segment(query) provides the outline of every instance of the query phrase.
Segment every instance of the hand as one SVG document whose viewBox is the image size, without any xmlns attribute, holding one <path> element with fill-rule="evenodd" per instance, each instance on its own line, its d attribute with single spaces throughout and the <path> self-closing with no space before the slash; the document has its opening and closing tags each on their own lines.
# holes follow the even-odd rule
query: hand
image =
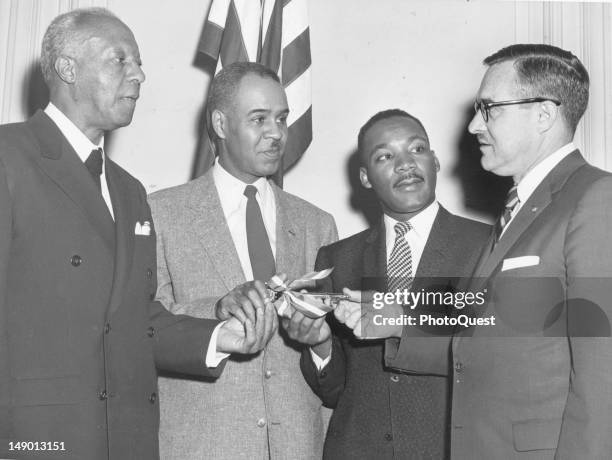
<svg viewBox="0 0 612 460">
<path fill-rule="evenodd" d="M 262 281 L 254 280 L 237 286 L 216 302 L 215 308 L 215 314 L 218 319 L 222 320 L 226 320 L 233 316 L 237 318 L 243 325 L 248 318 L 254 325 L 256 322 L 256 309 L 264 309 L 265 304 L 269 301 L 267 288 Z M 286 279 L 286 274 L 277 275 L 282 279 Z"/>
<path fill-rule="evenodd" d="M 325 319 L 325 316 L 317 319 L 312 319 L 307 317 L 295 309 L 290 318 L 282 318 L 281 323 L 290 338 L 303 344 L 311 346 L 314 352 L 324 359 L 328 356 L 331 351 L 331 331 Z"/>
<path fill-rule="evenodd" d="M 277 329 L 278 325 L 278 320 L 274 306 L 268 301 L 263 308 L 256 308 L 255 315 L 255 323 L 248 318 L 242 322 L 235 316 L 230 317 L 221 327 L 217 336 L 217 352 L 228 353 L 253 354 L 263 349 Z"/>
<path fill-rule="evenodd" d="M 343 293 L 349 296 L 349 300 L 341 300 L 334 311 L 334 314 L 338 321 L 344 324 L 351 329 L 356 337 L 360 339 L 377 339 L 393 337 L 401 337 L 404 326 L 393 324 L 395 319 L 399 320 L 403 314 L 403 306 L 396 304 L 386 304 L 380 309 L 373 308 L 373 297 L 374 291 L 361 291 L 344 288 Z"/>
</svg>

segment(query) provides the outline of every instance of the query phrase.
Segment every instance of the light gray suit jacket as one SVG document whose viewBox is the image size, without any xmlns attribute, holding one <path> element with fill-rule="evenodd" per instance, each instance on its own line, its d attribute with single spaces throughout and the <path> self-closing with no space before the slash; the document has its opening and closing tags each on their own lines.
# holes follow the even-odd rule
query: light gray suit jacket
<svg viewBox="0 0 612 460">
<path fill-rule="evenodd" d="M 221 378 L 215 381 L 193 381 L 172 376 L 159 378 L 161 422 L 160 427 L 160 453 L 162 459 L 262 459 L 266 458 L 279 459 L 317 459 L 321 457 L 324 433 L 321 402 L 304 381 L 299 367 L 300 351 L 296 344 L 283 337 L 280 330 L 270 341 L 264 351 L 254 356 L 230 357 Z M 201 177 L 186 184 L 154 193 L 149 198 L 158 237 L 158 298 L 170 311 L 200 317 L 214 318 L 214 303 L 234 287 L 246 281 L 223 213 L 215 184 L 210 171 Z M 318 249 L 338 239 L 333 217 L 310 204 L 272 185 L 275 194 L 277 214 L 276 235 L 276 271 L 287 273 L 291 279 L 313 270 Z"/>
</svg>

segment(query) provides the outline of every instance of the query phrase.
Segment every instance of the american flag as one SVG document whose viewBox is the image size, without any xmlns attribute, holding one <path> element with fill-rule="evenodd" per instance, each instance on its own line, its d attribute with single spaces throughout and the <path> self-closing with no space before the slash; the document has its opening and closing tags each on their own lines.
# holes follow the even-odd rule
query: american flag
<svg viewBox="0 0 612 460">
<path fill-rule="evenodd" d="M 216 73 L 224 66 L 237 61 L 253 61 L 263 64 L 277 72 L 286 92 L 290 111 L 288 122 L 288 138 L 282 165 L 274 179 L 281 186 L 283 173 L 295 164 L 311 143 L 312 138 L 311 67 L 310 41 L 308 21 L 307 0 L 213 0 L 200 40 L 198 51 L 217 61 Z M 196 178 L 212 166 L 214 159 L 211 141 L 203 138 L 194 171 Z"/>
</svg>

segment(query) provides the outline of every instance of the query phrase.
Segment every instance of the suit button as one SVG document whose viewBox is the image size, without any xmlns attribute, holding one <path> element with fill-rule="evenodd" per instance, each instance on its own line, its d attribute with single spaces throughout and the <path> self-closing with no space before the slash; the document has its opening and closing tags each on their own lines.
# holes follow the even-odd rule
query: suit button
<svg viewBox="0 0 612 460">
<path fill-rule="evenodd" d="M 384 435 L 386 441 L 392 441 L 393 439 L 393 437 L 391 433 L 386 433 L 385 436 Z"/>
<path fill-rule="evenodd" d="M 271 370 L 266 370 L 264 374 L 264 375 L 266 379 L 270 379 L 271 378 L 273 374 Z"/>
<path fill-rule="evenodd" d="M 149 267 L 146 272 L 146 275 L 148 279 L 151 279 L 153 274 L 152 270 Z"/>
<path fill-rule="evenodd" d="M 263 428 L 266 424 L 266 420 L 264 418 L 260 418 L 257 422 L 257 426 L 261 428 Z"/>
<path fill-rule="evenodd" d="M 81 256 L 77 255 L 73 255 L 70 259 L 71 264 L 76 267 L 80 266 L 82 262 L 82 260 Z"/>
<path fill-rule="evenodd" d="M 102 390 L 98 395 L 99 399 L 102 401 L 107 400 L 108 396 L 106 390 Z"/>
<path fill-rule="evenodd" d="M 327 372 L 324 370 L 320 372 L 320 375 L 319 373 L 320 378 L 326 378 L 327 376 Z"/>
<path fill-rule="evenodd" d="M 149 401 L 151 404 L 155 404 L 157 398 L 157 394 L 154 392 L 150 394 Z"/>
<path fill-rule="evenodd" d="M 455 364 L 455 370 L 457 373 L 461 373 L 463 370 L 463 363 L 458 361 Z"/>
<path fill-rule="evenodd" d="M 391 381 L 395 383 L 399 382 L 400 379 L 398 375 L 392 375 L 390 378 Z"/>
<path fill-rule="evenodd" d="M 153 327 L 149 327 L 147 330 L 147 334 L 149 337 L 153 337 L 155 334 L 155 329 Z"/>
<path fill-rule="evenodd" d="M 108 334 L 110 332 L 111 328 L 110 322 L 109 324 L 108 322 L 105 326 L 104 331 L 105 334 Z"/>
</svg>

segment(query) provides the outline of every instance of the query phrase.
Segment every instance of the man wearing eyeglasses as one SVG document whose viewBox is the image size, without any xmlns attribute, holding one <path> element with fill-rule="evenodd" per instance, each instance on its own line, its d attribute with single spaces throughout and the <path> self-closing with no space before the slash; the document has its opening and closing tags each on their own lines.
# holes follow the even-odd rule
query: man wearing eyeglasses
<svg viewBox="0 0 612 460">
<path fill-rule="evenodd" d="M 496 317 L 496 327 L 477 326 L 457 332 L 452 341 L 452 387 L 451 458 L 455 459 L 597 459 L 612 458 L 612 342 L 609 337 L 612 312 L 612 175 L 588 164 L 571 140 L 588 103 L 589 75 L 579 59 L 571 53 L 549 45 L 512 45 L 483 60 L 487 68 L 477 96 L 475 114 L 468 130 L 479 139 L 482 167 L 500 176 L 512 176 L 514 181 L 505 208 L 475 269 L 470 288 L 487 290 L 489 300 L 483 310 L 471 312 L 480 317 Z M 388 353 L 387 365 L 409 370 L 417 368 L 415 352 L 402 347 L 403 336 L 396 355 Z"/>
</svg>

